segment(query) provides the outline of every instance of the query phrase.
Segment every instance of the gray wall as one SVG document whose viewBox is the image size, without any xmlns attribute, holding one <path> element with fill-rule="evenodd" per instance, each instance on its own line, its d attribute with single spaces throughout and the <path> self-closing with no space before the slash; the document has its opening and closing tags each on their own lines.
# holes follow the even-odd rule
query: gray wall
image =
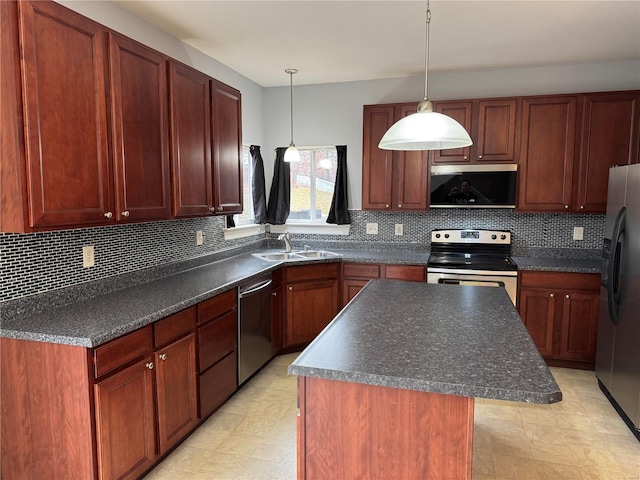
<svg viewBox="0 0 640 480">
<path fill-rule="evenodd" d="M 348 145 L 348 167 L 350 208 L 361 209 L 362 141 L 362 107 L 367 104 L 392 103 L 422 100 L 424 88 L 424 77 L 418 76 L 401 79 L 391 79 L 316 85 L 304 85 L 304 71 L 300 71 L 294 78 L 294 140 L 297 146 L 323 146 L 344 144 Z M 429 72 L 429 95 L 432 100 L 586 92 L 640 89 L 640 62 L 625 62 L 559 66 L 473 72 Z M 269 184 L 273 173 L 272 151 L 275 147 L 288 145 L 290 137 L 290 109 L 289 87 L 274 87 L 265 89 L 265 107 L 269 120 L 265 126 L 266 143 L 263 149 L 267 182 Z"/>
</svg>

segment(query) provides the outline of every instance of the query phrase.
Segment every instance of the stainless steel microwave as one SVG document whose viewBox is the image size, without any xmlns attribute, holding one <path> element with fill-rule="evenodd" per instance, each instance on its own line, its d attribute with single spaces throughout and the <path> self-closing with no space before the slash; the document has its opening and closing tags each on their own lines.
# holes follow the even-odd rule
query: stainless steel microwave
<svg viewBox="0 0 640 480">
<path fill-rule="evenodd" d="M 431 167 L 430 178 L 430 207 L 435 208 L 515 208 L 517 197 L 517 182 L 518 164 L 487 164 L 485 165 L 437 165 Z"/>
</svg>

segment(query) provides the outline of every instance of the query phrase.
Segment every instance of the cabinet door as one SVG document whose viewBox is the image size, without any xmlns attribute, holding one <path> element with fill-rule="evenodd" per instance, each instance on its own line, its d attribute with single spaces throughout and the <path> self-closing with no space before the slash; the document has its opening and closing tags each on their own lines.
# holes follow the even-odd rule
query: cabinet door
<svg viewBox="0 0 640 480">
<path fill-rule="evenodd" d="M 553 328 L 556 305 L 556 294 L 547 290 L 537 289 L 522 288 L 520 292 L 520 296 L 518 309 L 525 325 L 535 344 L 542 355 L 548 357 L 552 356 L 553 344 Z"/>
<path fill-rule="evenodd" d="M 424 266 L 412 265 L 386 265 L 384 268 L 384 278 L 416 282 L 426 282 L 426 271 Z"/>
<path fill-rule="evenodd" d="M 363 155 L 362 196 L 363 209 L 378 210 L 387 210 L 391 208 L 392 196 L 393 151 L 379 149 L 378 145 L 382 137 L 394 121 L 394 105 L 383 105 L 381 106 L 365 106 L 363 122 Z"/>
<path fill-rule="evenodd" d="M 313 340 L 334 317 L 338 311 L 339 300 L 338 295 L 338 282 L 336 278 L 328 280 L 303 282 L 288 285 L 286 293 L 287 299 L 287 327 L 286 346 L 307 343 Z"/>
<path fill-rule="evenodd" d="M 156 458 L 156 436 L 154 406 L 154 376 L 152 359 L 150 357 L 95 385 L 96 423 L 98 461 L 100 478 L 105 480 L 116 479 L 135 479 L 153 464 Z"/>
<path fill-rule="evenodd" d="M 272 355 L 276 355 L 282 348 L 282 326 L 284 321 L 283 314 L 284 309 L 283 306 L 284 299 L 283 298 L 284 289 L 282 284 L 278 282 L 272 289 L 271 296 L 271 325 Z"/>
<path fill-rule="evenodd" d="M 394 181 L 392 199 L 392 209 L 402 211 L 413 210 L 426 211 L 428 204 L 428 152 L 424 151 L 396 151 L 393 170 Z M 416 113 L 416 109 L 415 105 L 406 105 L 400 107 L 400 118 Z"/>
<path fill-rule="evenodd" d="M 517 99 L 498 99 L 496 100 L 482 100 L 478 102 L 478 117 L 476 147 L 478 162 L 515 162 L 515 140 Z"/>
<path fill-rule="evenodd" d="M 636 92 L 623 92 L 619 93 L 586 95 L 582 96 L 582 133 L 579 150 L 579 163 L 577 171 L 577 188 L 575 205 L 578 211 L 593 213 L 605 213 L 608 189 L 608 169 L 614 165 L 636 163 L 638 159 L 638 141 L 640 117 L 640 95 Z"/>
<path fill-rule="evenodd" d="M 576 98 L 572 96 L 525 98 L 522 105 L 522 135 L 520 161 L 519 211 L 569 211 L 571 207 L 571 196 L 576 114 Z"/>
<path fill-rule="evenodd" d="M 239 91 L 220 82 L 213 80 L 212 85 L 212 105 L 213 151 L 214 204 L 218 214 L 242 213 L 243 208 L 242 201 L 243 188 L 242 183 L 242 135 L 241 96 Z"/>
<path fill-rule="evenodd" d="M 563 359 L 594 362 L 596 353 L 600 297 L 599 293 L 590 293 L 569 291 L 564 293 L 563 306 L 561 343 L 559 355 Z"/>
<path fill-rule="evenodd" d="M 53 2 L 19 2 L 21 30 L 24 112 L 30 227 L 100 224 L 106 222 L 105 214 L 111 210 L 110 185 L 107 146 L 107 124 L 105 74 L 105 48 L 103 31 L 99 25 Z"/>
<path fill-rule="evenodd" d="M 195 335 L 191 334 L 186 337 L 157 352 L 155 356 L 157 367 L 158 430 L 159 436 L 160 454 L 164 454 L 167 450 L 192 430 L 197 421 L 196 363 L 195 358 Z"/>
<path fill-rule="evenodd" d="M 170 195 L 168 141 L 167 57 L 117 34 L 109 33 L 110 83 L 115 192 L 115 216 L 118 221 L 136 221 L 170 219 Z"/>
<path fill-rule="evenodd" d="M 346 305 L 361 290 L 367 284 L 369 280 L 365 280 L 345 279 L 342 283 L 342 306 Z"/>
<path fill-rule="evenodd" d="M 213 207 L 213 189 L 211 147 L 210 78 L 194 69 L 172 61 L 170 65 L 170 83 L 172 172 L 173 214 L 177 217 L 197 216 L 207 215 Z"/>
<path fill-rule="evenodd" d="M 451 117 L 463 126 L 467 132 L 471 132 L 472 108 L 472 101 L 464 101 L 462 102 L 434 102 L 434 111 Z M 434 150 L 434 163 L 468 163 L 471 161 L 470 152 L 470 146 L 444 150 Z"/>
</svg>

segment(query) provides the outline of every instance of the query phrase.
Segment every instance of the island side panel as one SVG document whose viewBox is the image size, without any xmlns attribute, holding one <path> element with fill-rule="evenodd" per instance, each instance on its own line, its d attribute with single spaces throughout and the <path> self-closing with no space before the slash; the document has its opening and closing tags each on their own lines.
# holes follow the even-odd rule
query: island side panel
<svg viewBox="0 0 640 480">
<path fill-rule="evenodd" d="M 474 398 L 337 381 L 312 377 L 301 377 L 299 383 L 298 474 L 298 479 L 351 478 L 430 478 L 471 479 Z"/>
</svg>

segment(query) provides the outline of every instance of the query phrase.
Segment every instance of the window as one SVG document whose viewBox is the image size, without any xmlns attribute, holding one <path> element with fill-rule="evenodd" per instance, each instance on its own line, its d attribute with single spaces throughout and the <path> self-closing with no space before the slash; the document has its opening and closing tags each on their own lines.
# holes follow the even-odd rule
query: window
<svg viewBox="0 0 640 480">
<path fill-rule="evenodd" d="M 246 225 L 253 224 L 255 219 L 252 190 L 253 168 L 253 164 L 249 146 L 242 146 L 242 159 L 243 193 L 243 213 L 234 215 L 234 220 L 236 225 Z"/>
<path fill-rule="evenodd" d="M 290 212 L 287 223 L 310 223 L 326 221 L 331 205 L 334 190 L 337 166 L 337 153 L 335 147 L 309 148 L 299 148 L 301 162 L 290 164 L 291 180 L 291 193 Z"/>
</svg>

